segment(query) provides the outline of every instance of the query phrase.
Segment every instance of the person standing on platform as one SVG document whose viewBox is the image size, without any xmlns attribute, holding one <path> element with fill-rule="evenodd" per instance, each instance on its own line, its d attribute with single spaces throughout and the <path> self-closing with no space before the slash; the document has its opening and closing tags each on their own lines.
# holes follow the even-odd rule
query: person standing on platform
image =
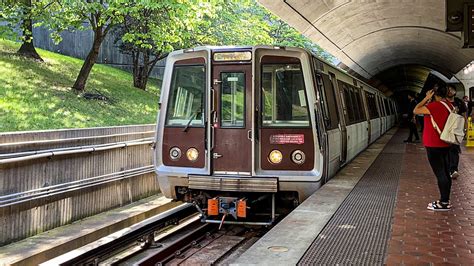
<svg viewBox="0 0 474 266">
<path fill-rule="evenodd" d="M 459 159 L 459 155 L 461 151 L 460 145 L 451 144 L 449 155 L 450 167 L 449 167 L 451 179 L 455 179 L 459 176 L 458 169 Z M 456 92 L 456 90 L 454 86 L 450 85 L 448 85 L 448 89 L 447 100 L 454 106 L 456 113 L 465 116 L 467 111 L 467 110 L 466 106 L 462 100 L 456 97 L 455 98 Z"/>
<path fill-rule="evenodd" d="M 413 112 L 414 109 L 417 104 L 414 97 L 410 94 L 408 94 L 409 106 L 407 119 L 408 121 L 408 125 L 410 130 L 408 138 L 403 142 L 408 143 L 412 143 L 413 141 L 413 135 L 415 138 L 415 142 L 419 142 L 420 139 L 417 131 L 416 124 L 416 120 L 415 116 Z"/>
<path fill-rule="evenodd" d="M 423 143 L 426 149 L 428 160 L 434 173 L 437 178 L 439 191 L 440 191 L 440 199 L 429 203 L 427 208 L 434 211 L 445 211 L 450 210 L 450 194 L 452 181 L 449 171 L 449 158 L 450 144 L 447 143 L 441 140 L 438 132 L 435 128 L 431 119 L 433 119 L 441 131 L 443 130 L 450 112 L 444 105 L 447 104 L 449 108 L 453 108 L 451 104 L 445 100 L 447 93 L 447 88 L 443 86 L 439 86 L 436 90 L 431 90 L 426 93 L 426 97 L 419 103 L 416 106 L 414 110 L 414 114 L 424 114 L 424 120 Z M 435 100 L 424 106 L 434 96 Z"/>
<path fill-rule="evenodd" d="M 465 105 L 467 109 L 466 116 L 466 117 L 470 117 L 472 112 L 472 106 L 473 104 L 470 98 L 468 97 L 470 96 L 464 96 L 463 99 Z"/>
</svg>

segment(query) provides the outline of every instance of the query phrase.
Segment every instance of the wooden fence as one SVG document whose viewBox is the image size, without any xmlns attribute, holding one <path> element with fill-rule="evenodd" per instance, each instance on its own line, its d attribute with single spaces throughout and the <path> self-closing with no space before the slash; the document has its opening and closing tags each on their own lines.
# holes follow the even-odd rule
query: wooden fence
<svg viewBox="0 0 474 266">
<path fill-rule="evenodd" d="M 152 154 L 153 139 L 155 128 L 154 124 L 131 126 L 79 129 L 0 133 L 0 246 L 37 234 L 110 209 L 130 203 L 158 192 L 159 188 L 153 171 Z"/>
</svg>

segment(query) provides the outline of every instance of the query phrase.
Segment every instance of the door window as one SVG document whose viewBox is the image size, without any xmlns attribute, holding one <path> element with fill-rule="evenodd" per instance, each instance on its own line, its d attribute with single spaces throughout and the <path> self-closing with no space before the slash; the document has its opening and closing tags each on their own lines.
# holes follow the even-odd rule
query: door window
<svg viewBox="0 0 474 266">
<path fill-rule="evenodd" d="M 245 127 L 245 73 L 239 73 L 231 72 L 225 73 L 221 73 L 221 79 L 222 83 L 220 96 L 221 108 L 221 127 L 234 128 L 241 128 Z"/>
</svg>

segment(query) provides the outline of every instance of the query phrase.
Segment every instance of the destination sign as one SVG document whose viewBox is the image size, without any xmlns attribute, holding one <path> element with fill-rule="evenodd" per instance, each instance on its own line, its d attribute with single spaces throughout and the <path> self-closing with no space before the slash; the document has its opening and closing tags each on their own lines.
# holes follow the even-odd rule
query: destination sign
<svg viewBox="0 0 474 266">
<path fill-rule="evenodd" d="M 252 56 L 250 51 L 242 51 L 240 52 L 220 52 L 214 53 L 214 61 L 250 61 Z"/>
</svg>

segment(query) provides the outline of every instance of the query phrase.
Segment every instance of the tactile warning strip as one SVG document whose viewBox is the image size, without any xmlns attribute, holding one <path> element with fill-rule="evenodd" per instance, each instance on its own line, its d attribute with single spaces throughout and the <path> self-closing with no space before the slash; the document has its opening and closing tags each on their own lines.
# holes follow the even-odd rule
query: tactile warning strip
<svg viewBox="0 0 474 266">
<path fill-rule="evenodd" d="M 390 141 L 343 203 L 323 230 L 315 240 L 298 263 L 300 265 L 306 265 L 323 264 L 327 265 L 344 264 L 355 264 L 380 265 L 384 263 L 384 257 L 387 250 L 391 227 L 391 222 L 395 205 L 405 146 L 402 134 L 397 134 Z"/>
</svg>

